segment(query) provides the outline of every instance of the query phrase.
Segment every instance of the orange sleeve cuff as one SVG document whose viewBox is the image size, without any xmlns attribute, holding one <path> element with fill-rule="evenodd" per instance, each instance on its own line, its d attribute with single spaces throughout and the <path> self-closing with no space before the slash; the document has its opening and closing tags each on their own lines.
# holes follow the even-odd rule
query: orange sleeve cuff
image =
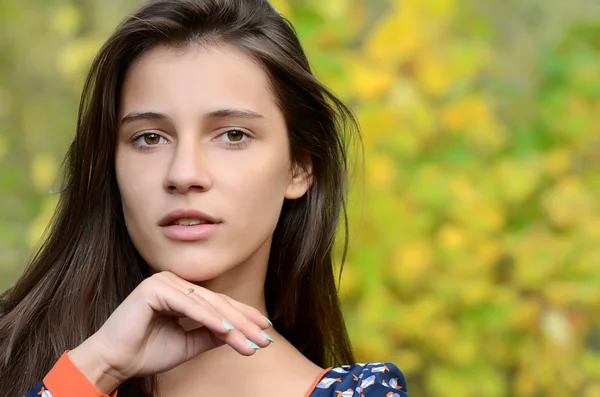
<svg viewBox="0 0 600 397">
<path fill-rule="evenodd" d="M 99 391 L 72 362 L 66 352 L 63 354 L 43 380 L 43 382 L 46 387 L 54 397 L 117 397 L 117 389 L 109 396 Z"/>
</svg>

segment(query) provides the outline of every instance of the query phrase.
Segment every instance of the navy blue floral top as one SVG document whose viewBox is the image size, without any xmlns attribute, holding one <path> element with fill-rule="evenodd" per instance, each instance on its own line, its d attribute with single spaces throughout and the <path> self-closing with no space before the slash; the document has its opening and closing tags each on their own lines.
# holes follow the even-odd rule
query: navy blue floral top
<svg viewBox="0 0 600 397">
<path fill-rule="evenodd" d="M 319 379 L 314 389 L 310 390 L 307 397 L 391 397 L 408 397 L 406 383 L 404 375 L 394 364 L 388 363 L 358 363 L 353 365 L 347 365 L 330 369 Z"/>
<path fill-rule="evenodd" d="M 358 363 L 353 365 L 346 365 L 327 369 L 316 379 L 312 388 L 307 392 L 306 397 L 410 397 L 407 393 L 407 388 L 404 374 L 392 363 Z M 65 353 L 43 380 L 23 397 L 107 397 L 106 395 L 98 391 L 73 364 Z M 116 397 L 119 390 L 115 390 L 110 397 Z"/>
</svg>

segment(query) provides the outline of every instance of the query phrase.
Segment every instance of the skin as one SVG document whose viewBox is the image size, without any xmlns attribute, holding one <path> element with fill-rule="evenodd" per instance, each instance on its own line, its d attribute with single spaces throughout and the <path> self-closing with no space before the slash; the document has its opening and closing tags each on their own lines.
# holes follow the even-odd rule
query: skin
<svg viewBox="0 0 600 397">
<path fill-rule="evenodd" d="M 125 78 L 119 112 L 122 123 L 119 129 L 116 157 L 116 171 L 127 228 L 135 247 L 155 272 L 167 271 L 215 293 L 223 294 L 265 313 L 264 283 L 272 238 L 284 199 L 296 199 L 305 194 L 311 183 L 311 165 L 309 159 L 299 168 L 290 157 L 286 124 L 269 85 L 268 77 L 258 64 L 242 52 L 231 46 L 194 46 L 182 50 L 162 45 L 147 52 L 132 65 Z M 161 393 L 170 397 L 197 395 L 233 396 L 246 395 L 277 396 L 285 389 L 286 395 L 304 396 L 322 369 L 310 362 L 271 327 L 267 332 L 277 342 L 247 358 L 226 345 L 210 350 L 159 376 Z M 167 237 L 158 222 L 169 212 L 180 208 L 199 210 L 219 220 L 215 234 L 206 239 L 197 241 L 177 241 Z M 180 322 L 189 331 L 197 326 L 193 320 L 183 318 Z M 151 111 L 161 117 L 137 118 L 131 116 Z M 224 110 L 242 111 L 253 115 L 225 114 Z"/>
</svg>

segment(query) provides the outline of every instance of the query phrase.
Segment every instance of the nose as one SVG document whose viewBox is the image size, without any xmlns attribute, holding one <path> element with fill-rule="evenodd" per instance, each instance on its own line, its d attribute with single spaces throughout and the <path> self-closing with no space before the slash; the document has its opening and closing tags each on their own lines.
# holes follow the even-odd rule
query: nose
<svg viewBox="0 0 600 397">
<path fill-rule="evenodd" d="M 165 189 L 171 193 L 176 193 L 183 194 L 193 190 L 196 191 L 207 191 L 212 185 L 208 169 L 208 162 L 205 156 L 202 155 L 201 143 L 190 140 L 180 140 L 175 145 L 172 158 L 163 183 Z"/>
</svg>

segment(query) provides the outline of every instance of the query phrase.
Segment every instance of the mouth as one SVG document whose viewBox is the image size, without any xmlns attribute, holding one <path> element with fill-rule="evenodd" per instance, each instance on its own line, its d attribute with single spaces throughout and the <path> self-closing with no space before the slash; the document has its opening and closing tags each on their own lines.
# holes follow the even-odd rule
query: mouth
<svg viewBox="0 0 600 397">
<path fill-rule="evenodd" d="M 163 217 L 159 222 L 159 226 L 165 227 L 172 226 L 195 226 L 209 224 L 219 224 L 221 222 L 215 218 L 202 212 L 195 210 L 177 209 L 179 210 L 172 211 Z"/>
<path fill-rule="evenodd" d="M 166 226 L 178 225 L 181 226 L 194 226 L 206 224 L 212 224 L 214 223 L 206 220 L 191 218 L 181 218 L 172 221 L 167 224 Z"/>
<path fill-rule="evenodd" d="M 185 242 L 205 240 L 209 239 L 217 233 L 218 227 L 222 222 L 219 220 L 199 211 L 182 209 L 170 212 L 160 220 L 159 225 L 166 237 L 172 240 Z"/>
</svg>

